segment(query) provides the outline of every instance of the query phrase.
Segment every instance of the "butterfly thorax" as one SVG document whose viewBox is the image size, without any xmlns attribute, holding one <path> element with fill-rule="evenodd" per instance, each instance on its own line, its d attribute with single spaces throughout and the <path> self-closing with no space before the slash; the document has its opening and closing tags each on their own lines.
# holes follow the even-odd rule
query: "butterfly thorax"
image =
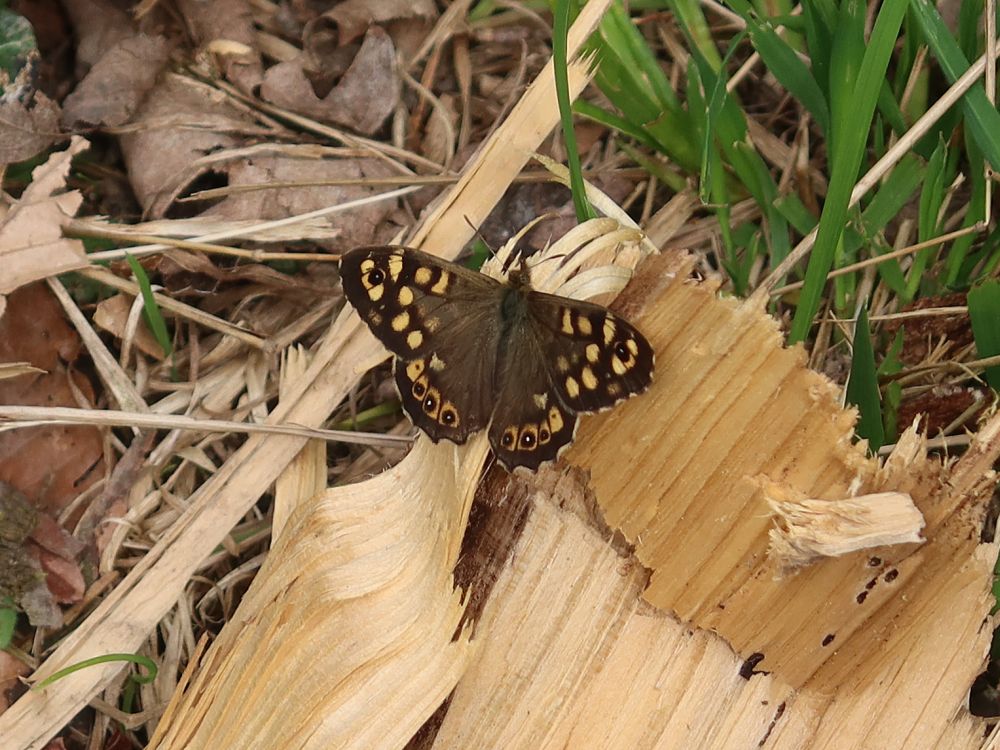
<svg viewBox="0 0 1000 750">
<path fill-rule="evenodd" d="M 531 290 L 529 270 L 523 259 L 520 264 L 509 272 L 500 308 L 501 328 L 506 332 L 523 324 L 528 315 L 527 293 Z"/>
</svg>

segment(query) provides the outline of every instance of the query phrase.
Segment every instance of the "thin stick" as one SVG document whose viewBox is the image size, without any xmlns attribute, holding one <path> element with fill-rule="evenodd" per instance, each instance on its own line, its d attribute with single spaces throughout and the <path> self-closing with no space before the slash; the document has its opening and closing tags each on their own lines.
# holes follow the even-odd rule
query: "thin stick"
<svg viewBox="0 0 1000 750">
<path fill-rule="evenodd" d="M 411 437 L 342 430 L 330 430 L 286 424 L 260 424 L 223 420 L 197 419 L 181 415 L 162 415 L 114 410 L 94 410 L 65 407 L 45 407 L 0 405 L 0 433 L 11 429 L 50 424 L 81 425 L 91 425 L 107 427 L 131 427 L 147 429 L 188 430 L 210 433 L 267 433 L 385 447 L 407 447 L 414 441 Z"/>
<path fill-rule="evenodd" d="M 827 280 L 854 272 L 872 265 L 877 265 L 888 260 L 909 255 L 923 249 L 945 243 L 965 235 L 983 231 L 985 224 L 980 222 L 975 225 L 958 230 L 909 246 L 833 270 L 827 276 Z M 800 288 L 805 284 L 802 280 L 781 287 L 770 292 L 771 297 L 776 297 Z"/>
</svg>

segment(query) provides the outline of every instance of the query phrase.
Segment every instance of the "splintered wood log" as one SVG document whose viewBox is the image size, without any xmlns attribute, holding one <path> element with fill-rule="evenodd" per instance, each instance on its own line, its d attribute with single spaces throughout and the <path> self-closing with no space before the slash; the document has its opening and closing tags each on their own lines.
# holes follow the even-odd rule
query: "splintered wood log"
<svg viewBox="0 0 1000 750">
<path fill-rule="evenodd" d="M 713 284 L 688 279 L 689 259 L 674 255 L 644 262 L 619 307 L 646 332 L 658 352 L 659 372 L 650 393 L 584 422 L 567 461 L 526 478 L 494 470 L 482 484 L 469 532 L 465 523 L 486 449 L 481 437 L 464 448 L 421 440 L 400 466 L 364 482 L 321 494 L 297 510 L 236 615 L 165 717 L 151 747 L 403 747 L 423 721 L 430 718 L 408 747 L 605 748 L 687 747 L 846 748 L 978 747 L 985 727 L 965 709 L 969 686 L 983 665 L 991 637 L 990 586 L 997 545 L 979 542 L 982 511 L 996 481 L 990 467 L 1000 452 L 1000 417 L 993 416 L 959 460 L 927 457 L 921 438 L 911 429 L 883 463 L 852 441 L 853 414 L 838 405 L 834 386 L 806 368 L 801 350 L 783 348 L 775 325 L 763 312 L 718 296 Z M 829 504 L 827 534 L 808 565 L 789 571 L 786 559 L 768 553 L 772 531 L 787 523 L 771 507 L 776 485 L 787 498 L 805 498 L 814 524 Z M 858 549 L 856 525 L 842 526 L 846 498 L 876 506 L 884 492 L 888 537 L 877 533 Z"/>
</svg>

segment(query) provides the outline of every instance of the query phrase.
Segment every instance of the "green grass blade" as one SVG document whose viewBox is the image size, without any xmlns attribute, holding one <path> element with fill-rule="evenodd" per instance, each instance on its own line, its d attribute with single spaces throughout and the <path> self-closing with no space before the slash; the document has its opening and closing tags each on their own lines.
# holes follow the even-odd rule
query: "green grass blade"
<svg viewBox="0 0 1000 750">
<path fill-rule="evenodd" d="M 772 74 L 811 114 L 823 132 L 828 134 L 830 122 L 829 111 L 823 91 L 809 69 L 786 40 L 777 33 L 771 20 L 761 21 L 749 4 L 742 1 L 729 3 L 746 21 L 751 42 Z"/>
<path fill-rule="evenodd" d="M 15 630 L 18 614 L 16 609 L 8 603 L 10 601 L 9 597 L 4 597 L 5 601 L 0 603 L 0 649 L 5 649 L 10 646 Z"/>
<path fill-rule="evenodd" d="M 843 109 L 832 107 L 833 131 L 836 135 L 831 156 L 832 174 L 815 244 L 808 263 L 804 284 L 789 336 L 790 343 L 802 342 L 807 336 L 821 299 L 827 275 L 831 269 L 835 253 L 843 231 L 850 195 L 864 155 L 868 131 L 873 117 L 878 95 L 907 5 L 906 0 L 886 0 L 880 8 L 850 98 L 841 93 L 840 102 Z"/>
<path fill-rule="evenodd" d="M 167 327 L 154 297 L 148 277 L 140 263 L 132 256 L 126 253 L 125 257 L 136 279 L 143 300 L 144 314 L 151 331 L 166 355 L 170 356 L 172 352 L 172 342 Z"/>
<path fill-rule="evenodd" d="M 949 81 L 953 83 L 968 69 L 969 64 L 957 43 L 934 6 L 929 0 L 911 0 L 911 7 L 933 53 Z M 994 169 L 1000 169 L 1000 114 L 990 103 L 981 84 L 977 83 L 966 92 L 961 100 L 966 126 Z"/>
<path fill-rule="evenodd" d="M 569 89 L 567 62 L 568 47 L 567 43 L 570 13 L 570 0 L 556 0 L 553 24 L 553 38 L 552 42 L 555 85 L 563 135 L 566 147 L 571 190 L 578 223 L 596 217 L 596 213 L 587 199 L 581 164 L 573 124 L 573 112 Z"/>
<path fill-rule="evenodd" d="M 992 280 L 971 289 L 966 297 L 977 351 L 980 358 L 992 357 L 1000 355 L 1000 281 Z M 1000 392 L 1000 366 L 995 366 L 987 369 L 984 374 L 985 380 L 995 390 Z"/>
<path fill-rule="evenodd" d="M 902 386 L 896 379 L 886 384 L 883 390 L 882 408 L 883 412 L 884 438 L 887 443 L 896 441 L 898 437 L 898 416 L 902 393 Z M 899 357 L 902 350 L 904 330 L 900 328 L 897 332 L 882 363 L 878 368 L 877 373 L 880 378 L 896 374 L 902 371 L 903 364 Z"/>
<path fill-rule="evenodd" d="M 57 681 L 67 676 L 83 669 L 102 664 L 120 661 L 133 663 L 146 668 L 146 675 L 131 675 L 131 679 L 146 685 L 155 679 L 158 669 L 156 663 L 150 658 L 140 654 L 124 653 L 111 653 L 83 660 L 59 670 L 33 686 L 32 691 L 40 691 Z"/>
<path fill-rule="evenodd" d="M 881 405 L 879 397 L 878 381 L 867 311 L 863 308 L 856 325 L 851 368 L 846 394 L 847 401 L 859 408 L 859 419 L 856 431 L 859 436 L 867 440 L 869 449 L 873 453 L 884 444 L 885 435 L 883 426 Z"/>
</svg>

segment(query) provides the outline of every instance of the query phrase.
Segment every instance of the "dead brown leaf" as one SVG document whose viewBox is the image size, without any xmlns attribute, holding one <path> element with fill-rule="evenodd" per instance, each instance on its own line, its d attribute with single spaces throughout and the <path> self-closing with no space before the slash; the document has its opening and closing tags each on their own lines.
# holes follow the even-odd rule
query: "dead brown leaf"
<svg viewBox="0 0 1000 750">
<path fill-rule="evenodd" d="M 314 186 L 264 189 L 233 194 L 203 214 L 216 218 L 233 220 L 248 219 L 277 219 L 368 196 L 379 189 L 359 186 Z M 301 159 L 282 156 L 261 156 L 234 165 L 229 169 L 230 184 L 266 186 L 270 183 L 305 182 L 351 178 L 356 179 L 386 176 L 390 171 L 383 162 L 373 159 Z M 336 240 L 323 245 L 343 248 L 372 243 L 380 225 L 395 205 L 388 201 L 379 201 L 335 217 L 330 221 L 338 231 Z"/>
<path fill-rule="evenodd" d="M 216 57 L 221 65 L 224 77 L 246 93 L 250 94 L 261 81 L 262 67 L 258 53 L 252 5 L 241 0 L 218 0 L 208 3 L 195 0 L 183 0 L 179 5 L 180 11 L 198 43 L 205 48 L 221 47 L 218 42 L 224 42 L 229 49 Z"/>
<path fill-rule="evenodd" d="M 31 667 L 6 651 L 0 651 L 0 713 L 6 710 L 12 700 L 12 695 L 21 684 L 20 678 L 30 672 Z"/>
<path fill-rule="evenodd" d="M 82 197 L 76 190 L 56 194 L 56 191 L 64 189 L 72 158 L 90 145 L 85 139 L 74 137 L 68 150 L 51 154 L 46 162 L 33 169 L 32 181 L 15 204 L 9 210 L 0 225 L 0 264 L 4 268 L 0 279 L 0 294 L 5 294 L 33 281 L 87 265 L 83 245 L 79 240 L 62 237 L 62 224 L 78 210 Z"/>
<path fill-rule="evenodd" d="M 59 131 L 59 106 L 40 92 L 35 92 L 26 102 L 14 97 L 5 96 L 0 102 L 0 166 L 27 159 L 39 153 L 63 137 Z"/>
<path fill-rule="evenodd" d="M 235 133 L 251 129 L 254 125 L 247 115 L 233 106 L 217 91 L 178 76 L 167 76 L 144 101 L 135 119 L 138 131 L 123 135 L 120 140 L 133 190 L 146 215 L 162 218 L 180 192 L 197 178 L 212 172 L 226 173 L 226 164 L 201 161 L 206 155 L 242 144 Z"/>
<path fill-rule="evenodd" d="M 436 18 L 437 10 L 432 0 L 347 0 L 328 11 L 316 23 L 334 23 L 339 32 L 339 43 L 343 46 L 365 33 L 372 25 L 396 20 L 418 18 L 425 20 Z"/>
<path fill-rule="evenodd" d="M 169 46 L 165 37 L 140 34 L 120 41 L 105 53 L 64 102 L 62 124 L 67 129 L 98 125 L 115 126 L 123 124 L 129 120 L 153 85 L 169 54 Z"/>
<path fill-rule="evenodd" d="M 125 338 L 128 321 L 134 298 L 124 294 L 119 294 L 102 301 L 98 304 L 94 314 L 94 323 L 101 328 L 109 332 L 121 340 Z M 133 345 L 145 354 L 159 361 L 165 359 L 165 353 L 149 329 L 144 319 L 139 319 L 132 341 Z"/>
<path fill-rule="evenodd" d="M 305 70 L 305 56 L 294 62 L 280 63 L 271 67 L 266 73 L 260 91 L 262 98 L 277 105 L 319 120 L 337 123 L 367 135 L 374 134 L 395 109 L 399 101 L 399 81 L 395 66 L 395 48 L 390 37 L 380 27 L 372 27 L 368 32 L 356 56 L 337 84 L 324 96 L 318 96 Z"/>
<path fill-rule="evenodd" d="M 28 362 L 46 372 L 0 381 L 0 403 L 9 404 L 59 406 L 80 406 L 73 393 L 82 393 L 87 400 L 93 400 L 94 394 L 89 380 L 69 367 L 79 356 L 80 343 L 76 333 L 63 318 L 62 309 L 43 284 L 35 284 L 18 290 L 9 297 L 9 309 L 0 322 L 0 362 Z M 41 509 L 57 514 L 75 497 L 99 478 L 103 469 L 103 441 L 97 428 L 81 426 L 47 425 L 0 433 L 0 480 L 7 481 L 27 496 Z"/>
<path fill-rule="evenodd" d="M 77 41 L 75 52 L 77 64 L 82 67 L 81 73 L 85 73 L 103 57 L 107 51 L 123 40 L 135 34 L 134 26 L 128 13 L 124 11 L 120 5 L 110 0 L 64 0 L 61 4 L 70 18 L 74 36 Z"/>
</svg>

